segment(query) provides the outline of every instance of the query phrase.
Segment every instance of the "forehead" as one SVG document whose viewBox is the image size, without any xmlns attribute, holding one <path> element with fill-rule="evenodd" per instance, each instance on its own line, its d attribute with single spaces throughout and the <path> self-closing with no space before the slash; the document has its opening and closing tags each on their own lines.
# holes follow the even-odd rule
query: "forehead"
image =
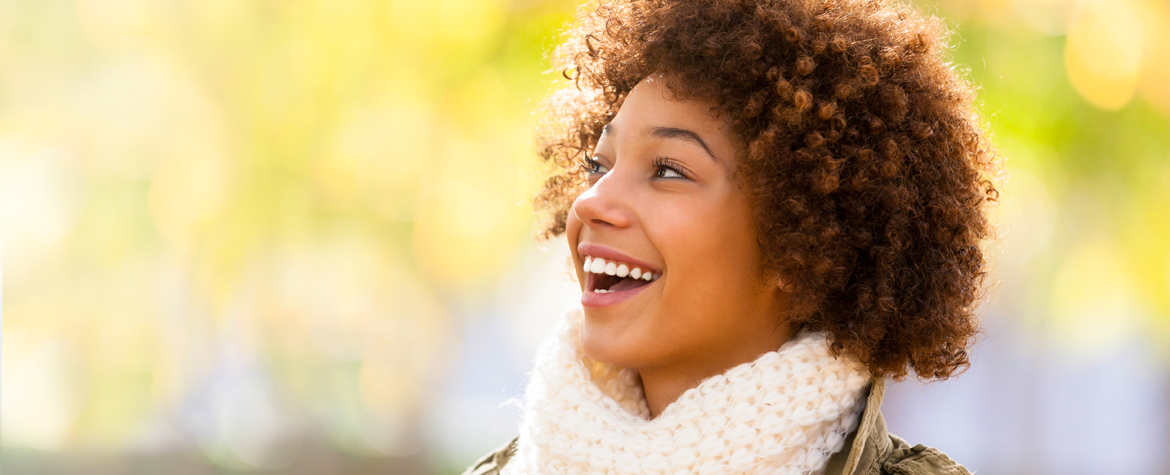
<svg viewBox="0 0 1170 475">
<path fill-rule="evenodd" d="M 665 79 L 660 76 L 650 76 L 637 84 L 625 98 L 607 131 L 620 130 L 625 135 L 634 135 L 645 139 L 649 130 L 656 127 L 669 127 L 689 130 L 698 134 L 715 149 L 723 151 L 721 156 L 730 157 L 734 155 L 734 147 L 726 120 L 719 116 L 715 109 L 716 104 L 713 100 L 697 99 L 680 99 L 670 90 Z"/>
</svg>

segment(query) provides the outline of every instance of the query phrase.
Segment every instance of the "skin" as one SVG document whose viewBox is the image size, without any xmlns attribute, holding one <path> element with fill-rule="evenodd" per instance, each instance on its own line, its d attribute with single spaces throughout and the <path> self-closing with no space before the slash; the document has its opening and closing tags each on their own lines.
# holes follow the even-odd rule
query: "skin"
<svg viewBox="0 0 1170 475">
<path fill-rule="evenodd" d="M 598 162 L 589 175 L 589 186 L 570 208 L 566 235 L 583 293 L 586 279 L 577 245 L 583 242 L 606 246 L 662 269 L 660 278 L 627 300 L 604 308 L 585 307 L 581 335 L 582 349 L 591 359 L 639 370 L 652 418 L 657 416 L 672 402 L 705 379 L 777 349 L 793 335 L 785 315 L 790 297 L 780 279 L 760 278 L 761 252 L 756 240 L 757 229 L 750 208 L 749 197 L 734 175 L 736 161 L 743 149 L 734 141 L 724 120 L 711 114 L 712 103 L 698 100 L 676 101 L 660 76 L 651 76 L 634 87 L 596 146 L 592 158 Z M 650 132 L 657 126 L 692 130 L 707 147 L 683 136 L 661 137 Z M 669 157 L 681 173 L 656 165 L 656 157 Z"/>
</svg>

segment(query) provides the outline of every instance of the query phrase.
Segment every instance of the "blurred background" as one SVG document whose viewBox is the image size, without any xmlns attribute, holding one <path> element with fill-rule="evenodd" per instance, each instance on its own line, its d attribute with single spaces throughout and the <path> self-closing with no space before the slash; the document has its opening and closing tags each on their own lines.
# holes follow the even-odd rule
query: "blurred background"
<svg viewBox="0 0 1170 475">
<path fill-rule="evenodd" d="M 579 299 L 563 239 L 536 244 L 530 199 L 543 175 L 531 146 L 537 102 L 557 86 L 547 57 L 576 2 L 527 0 L 0 0 L 0 254 L 3 278 L 0 392 L 0 471 L 13 474 L 201 474 L 263 472 L 301 474 L 453 474 L 515 434 L 524 374 L 555 319 Z M 893 433 L 936 447 L 983 474 L 1165 474 L 1170 460 L 1170 7 L 1165 0 L 956 0 L 914 3 L 944 18 L 957 33 L 954 59 L 981 88 L 982 109 L 993 128 L 1010 176 L 995 215 L 1004 235 L 990 250 L 994 286 L 981 310 L 986 332 L 974 351 L 972 369 L 951 381 L 926 385 L 911 381 L 894 385 L 883 408 Z"/>
</svg>

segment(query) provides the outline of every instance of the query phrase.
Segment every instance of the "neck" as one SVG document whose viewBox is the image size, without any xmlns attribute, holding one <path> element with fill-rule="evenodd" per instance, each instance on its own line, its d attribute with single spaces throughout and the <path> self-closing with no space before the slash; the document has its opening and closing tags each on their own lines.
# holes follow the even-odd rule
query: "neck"
<svg viewBox="0 0 1170 475">
<path fill-rule="evenodd" d="M 716 351 L 706 352 L 703 356 L 686 361 L 680 361 L 666 366 L 638 368 L 638 373 L 640 377 L 651 418 L 655 418 L 686 391 L 697 386 L 705 379 L 723 373 L 736 366 L 756 360 L 765 353 L 777 350 L 793 336 L 789 323 L 784 321 L 769 334 L 769 338 L 761 338 L 745 341 L 741 345 Z"/>
</svg>

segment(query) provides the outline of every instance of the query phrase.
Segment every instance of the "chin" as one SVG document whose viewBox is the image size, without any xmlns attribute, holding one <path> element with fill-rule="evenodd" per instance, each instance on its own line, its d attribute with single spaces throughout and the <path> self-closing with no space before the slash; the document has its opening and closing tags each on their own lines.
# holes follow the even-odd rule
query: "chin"
<svg viewBox="0 0 1170 475">
<path fill-rule="evenodd" d="M 590 318 L 589 312 L 586 311 L 583 319 L 580 336 L 581 349 L 586 356 L 595 361 L 625 367 L 636 367 L 637 359 L 636 351 L 631 351 L 632 348 L 636 349 L 637 345 L 625 344 L 613 328 Z"/>
</svg>

